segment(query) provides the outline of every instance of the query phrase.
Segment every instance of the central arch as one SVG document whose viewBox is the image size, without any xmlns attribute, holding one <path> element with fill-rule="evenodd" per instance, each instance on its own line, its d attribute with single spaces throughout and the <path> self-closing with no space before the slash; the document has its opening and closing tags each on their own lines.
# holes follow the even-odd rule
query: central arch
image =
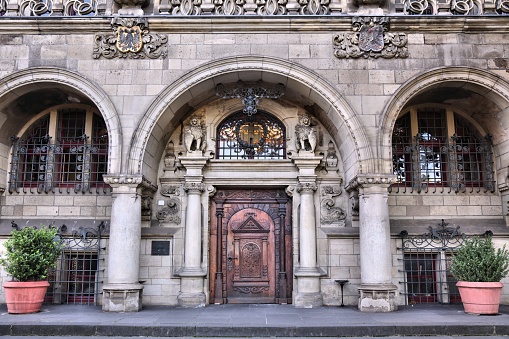
<svg viewBox="0 0 509 339">
<path fill-rule="evenodd" d="M 328 83 L 315 73 L 298 64 L 281 59 L 258 56 L 243 56 L 215 60 L 207 63 L 190 72 L 161 92 L 156 100 L 151 104 L 132 137 L 128 161 L 128 172 L 134 174 L 143 174 L 150 180 L 155 180 L 157 164 L 162 154 L 168 137 L 179 125 L 182 118 L 192 110 L 191 104 L 199 105 L 216 98 L 214 90 L 217 84 L 241 81 L 263 81 L 269 83 L 281 83 L 301 96 L 309 106 L 319 107 L 320 113 L 318 117 L 335 140 L 342 158 L 345 162 L 345 177 L 348 181 L 360 173 L 368 173 L 374 170 L 372 152 L 365 131 L 356 114 L 343 97 Z"/>
</svg>

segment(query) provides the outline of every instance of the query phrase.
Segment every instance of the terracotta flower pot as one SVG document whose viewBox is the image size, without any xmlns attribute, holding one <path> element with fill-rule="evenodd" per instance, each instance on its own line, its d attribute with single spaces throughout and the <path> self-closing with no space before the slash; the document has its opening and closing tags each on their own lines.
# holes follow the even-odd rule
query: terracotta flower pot
<svg viewBox="0 0 509 339">
<path fill-rule="evenodd" d="M 8 313 L 23 314 L 40 312 L 41 307 L 49 284 L 47 281 L 17 282 L 10 281 L 8 282 L 4 282 L 4 288 Z"/>
<path fill-rule="evenodd" d="M 499 309 L 500 300 L 503 284 L 499 282 L 468 282 L 460 281 L 455 285 L 458 287 L 465 312 L 475 314 L 497 314 Z"/>
</svg>

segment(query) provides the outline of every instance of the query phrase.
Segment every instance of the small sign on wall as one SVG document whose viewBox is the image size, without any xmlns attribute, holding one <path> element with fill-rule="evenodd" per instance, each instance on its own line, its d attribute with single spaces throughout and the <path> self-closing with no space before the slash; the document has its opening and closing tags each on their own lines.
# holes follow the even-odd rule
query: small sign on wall
<svg viewBox="0 0 509 339">
<path fill-rule="evenodd" d="M 152 241 L 151 246 L 151 255 L 158 256 L 169 256 L 170 252 L 170 241 Z"/>
</svg>

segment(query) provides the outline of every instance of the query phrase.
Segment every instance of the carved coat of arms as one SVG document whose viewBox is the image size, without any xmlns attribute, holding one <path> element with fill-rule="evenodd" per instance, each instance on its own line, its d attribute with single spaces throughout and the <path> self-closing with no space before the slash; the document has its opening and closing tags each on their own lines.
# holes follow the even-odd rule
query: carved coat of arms
<svg viewBox="0 0 509 339">
<path fill-rule="evenodd" d="M 135 53 L 139 52 L 142 48 L 143 44 L 142 38 L 142 34 L 141 30 L 139 26 L 128 27 L 122 26 L 117 27 L 117 40 L 116 45 L 119 51 L 123 53 L 131 52 Z"/>
<path fill-rule="evenodd" d="M 359 30 L 359 41 L 358 45 L 361 50 L 369 52 L 370 51 L 379 52 L 383 49 L 384 45 L 384 35 L 383 37 L 384 28 L 380 25 L 372 22 L 368 25 L 362 25 Z"/>
</svg>

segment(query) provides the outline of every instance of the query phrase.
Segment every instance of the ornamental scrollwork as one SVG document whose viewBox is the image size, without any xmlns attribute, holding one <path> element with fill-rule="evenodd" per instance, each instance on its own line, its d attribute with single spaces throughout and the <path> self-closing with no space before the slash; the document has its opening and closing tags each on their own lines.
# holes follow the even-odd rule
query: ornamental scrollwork
<svg viewBox="0 0 509 339">
<path fill-rule="evenodd" d="M 53 0 L 25 0 L 20 3 L 19 16 L 48 16 L 52 15 L 53 11 Z"/>
<path fill-rule="evenodd" d="M 407 47 L 407 36 L 403 33 L 389 33 L 389 18 L 381 17 L 356 17 L 352 19 L 352 29 L 355 33 L 349 33 L 339 34 L 333 37 L 334 55 L 338 58 L 358 58 L 362 57 L 367 58 L 405 58 L 409 55 Z"/>
<path fill-rule="evenodd" d="M 172 6 L 171 13 L 173 15 L 180 15 L 184 16 L 201 15 L 202 13 L 201 7 L 202 1 L 200 0 L 171 0 L 170 2 L 171 8 Z"/>
<path fill-rule="evenodd" d="M 98 0 L 69 0 L 65 2 L 64 11 L 64 16 L 84 16 L 97 15 L 97 10 Z"/>
<path fill-rule="evenodd" d="M 497 0 L 496 3 L 496 12 L 499 14 L 509 14 L 509 0 Z"/>
<path fill-rule="evenodd" d="M 96 34 L 94 43 L 93 58 L 96 59 L 103 57 L 108 59 L 119 58 L 142 59 L 147 58 L 154 59 L 167 57 L 167 37 L 164 35 L 148 33 L 148 22 L 146 18 L 126 18 L 114 17 L 111 22 L 113 34 Z"/>
<path fill-rule="evenodd" d="M 437 4 L 435 0 L 406 0 L 404 3 L 404 13 L 407 14 L 419 15 L 428 14 L 437 14 L 438 10 Z"/>
<path fill-rule="evenodd" d="M 302 15 L 326 15 L 330 14 L 329 5 L 330 0 L 300 0 L 298 1 L 300 6 L 299 13 Z"/>
<path fill-rule="evenodd" d="M 321 216 L 320 220 L 322 224 L 328 224 L 339 223 L 344 226 L 346 215 L 345 211 L 340 207 L 334 206 L 336 205 L 336 201 L 335 197 L 339 196 L 342 192 L 340 185 L 328 185 L 322 187 L 322 191 L 321 194 L 323 198 L 321 202 Z"/>
<path fill-rule="evenodd" d="M 245 0 L 214 0 L 213 2 L 215 6 L 215 14 L 218 15 L 243 15 L 245 14 L 245 10 L 243 6 L 245 5 Z"/>
<path fill-rule="evenodd" d="M 170 223 L 181 224 L 181 219 L 180 215 L 181 213 L 181 204 L 179 199 L 175 197 L 170 198 L 165 200 L 165 206 L 159 209 L 157 214 L 157 218 L 160 223 Z"/>
<path fill-rule="evenodd" d="M 179 186 L 163 185 L 162 186 L 160 190 L 160 194 L 167 197 L 171 197 L 173 195 L 180 195 L 180 188 Z"/>
<path fill-rule="evenodd" d="M 284 15 L 288 13 L 288 11 L 286 7 L 287 1 L 288 0 L 256 0 L 257 8 L 257 14 L 260 15 Z"/>
</svg>

